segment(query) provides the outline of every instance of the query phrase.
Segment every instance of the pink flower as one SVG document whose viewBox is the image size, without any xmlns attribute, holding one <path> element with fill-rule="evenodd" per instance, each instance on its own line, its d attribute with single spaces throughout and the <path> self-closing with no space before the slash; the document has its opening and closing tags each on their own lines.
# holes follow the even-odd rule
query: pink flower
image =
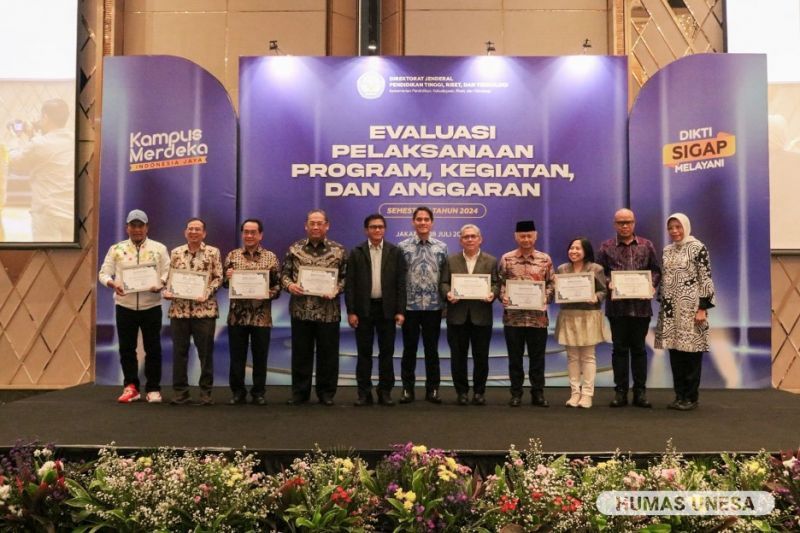
<svg viewBox="0 0 800 533">
<path fill-rule="evenodd" d="M 567 479 L 565 482 L 566 486 L 569 487 L 573 487 L 574 485 L 574 481 L 571 479 Z"/>
<path fill-rule="evenodd" d="M 194 500 L 195 504 L 199 504 L 201 500 L 201 497 L 198 495 L 194 497 Z"/>
<path fill-rule="evenodd" d="M 669 482 L 673 482 L 677 475 L 677 470 L 673 468 L 669 468 L 667 469 L 663 469 L 659 470 L 658 475 L 663 479 Z"/>
</svg>

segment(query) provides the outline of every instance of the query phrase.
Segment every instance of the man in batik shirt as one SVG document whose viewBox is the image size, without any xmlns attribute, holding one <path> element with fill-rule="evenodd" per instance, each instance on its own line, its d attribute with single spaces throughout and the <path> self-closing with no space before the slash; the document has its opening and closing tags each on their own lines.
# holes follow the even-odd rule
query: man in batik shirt
<svg viewBox="0 0 800 533">
<path fill-rule="evenodd" d="M 177 298 L 168 288 L 163 291 L 164 298 L 172 301 L 168 313 L 173 344 L 173 397 L 170 404 L 179 405 L 189 403 L 190 399 L 188 377 L 188 356 L 190 340 L 194 340 L 200 364 L 200 372 L 199 385 L 201 390 L 199 404 L 204 405 L 212 405 L 214 334 L 219 313 L 216 297 L 216 293 L 222 283 L 222 270 L 220 249 L 205 244 L 206 230 L 205 222 L 199 218 L 191 218 L 187 223 L 184 233 L 187 243 L 172 250 L 170 260 L 170 268 L 174 270 L 185 270 L 207 274 L 205 294 L 195 299 Z"/>
<path fill-rule="evenodd" d="M 265 392 L 267 372 L 267 363 L 272 326 L 271 309 L 272 300 L 278 298 L 280 293 L 280 267 L 276 254 L 261 247 L 263 235 L 263 222 L 258 219 L 246 219 L 241 226 L 243 247 L 230 252 L 224 261 L 225 283 L 227 287 L 235 271 L 244 270 L 254 270 L 267 272 L 269 288 L 267 298 L 257 299 L 231 299 L 227 323 L 228 327 L 230 358 L 229 384 L 232 392 L 231 405 L 245 404 L 247 400 L 247 391 L 245 383 L 245 373 L 249 345 L 252 351 L 252 385 L 250 392 L 252 404 L 260 406 L 266 405 Z"/>
<path fill-rule="evenodd" d="M 427 207 L 419 207 L 412 213 L 412 223 L 416 234 L 398 243 L 407 265 L 407 299 L 405 320 L 402 326 L 404 348 L 401 363 L 401 376 L 404 388 L 399 403 L 409 403 L 415 400 L 414 386 L 419 338 L 421 333 L 424 347 L 426 379 L 425 384 L 427 401 L 437 404 L 441 403 L 438 389 L 440 384 L 440 368 L 438 347 L 444 303 L 439 292 L 439 285 L 448 255 L 447 247 L 445 243 L 431 236 L 434 218 L 432 210 Z"/>
<path fill-rule="evenodd" d="M 529 360 L 529 377 L 531 388 L 531 402 L 533 406 L 550 407 L 543 393 L 545 382 L 545 363 L 544 358 L 548 332 L 548 316 L 546 310 L 510 309 L 505 283 L 509 280 L 524 280 L 543 281 L 545 285 L 546 302 L 552 301 L 554 290 L 554 270 L 552 261 L 549 255 L 535 249 L 537 231 L 533 220 L 517 222 L 514 237 L 518 247 L 502 256 L 497 267 L 501 285 L 501 297 L 504 308 L 503 323 L 509 361 L 509 372 L 511 384 L 511 398 L 509 405 L 513 407 L 520 407 L 525 374 L 524 373 L 523 356 L 527 345 Z"/>
<path fill-rule="evenodd" d="M 610 322 L 612 337 L 612 364 L 615 386 L 615 397 L 610 404 L 611 407 L 622 407 L 628 405 L 628 393 L 631 373 L 633 384 L 633 404 L 638 407 L 647 408 L 652 407 L 646 396 L 647 364 L 647 354 L 645 340 L 652 314 L 651 299 L 613 299 L 613 283 L 610 283 L 611 297 L 606 300 L 606 314 Z M 597 257 L 597 263 L 603 267 L 607 277 L 611 282 L 611 271 L 648 270 L 652 273 L 653 295 L 660 280 L 661 269 L 653 243 L 647 239 L 635 234 L 635 216 L 632 210 L 623 208 L 617 211 L 614 216 L 614 224 L 617 235 L 601 244 Z"/>
<path fill-rule="evenodd" d="M 293 243 L 286 254 L 281 277 L 282 286 L 291 293 L 289 309 L 291 317 L 291 339 L 292 395 L 288 402 L 292 406 L 306 403 L 310 397 L 315 356 L 316 354 L 316 394 L 320 403 L 326 406 L 334 406 L 339 370 L 339 347 L 341 310 L 339 296 L 344 290 L 346 271 L 346 249 L 340 244 L 326 238 L 330 226 L 326 213 L 320 209 L 314 209 L 308 213 L 305 225 L 306 237 Z M 299 272 L 302 267 L 320 267 L 336 270 L 333 292 L 323 295 L 307 295 L 299 282 Z"/>
</svg>

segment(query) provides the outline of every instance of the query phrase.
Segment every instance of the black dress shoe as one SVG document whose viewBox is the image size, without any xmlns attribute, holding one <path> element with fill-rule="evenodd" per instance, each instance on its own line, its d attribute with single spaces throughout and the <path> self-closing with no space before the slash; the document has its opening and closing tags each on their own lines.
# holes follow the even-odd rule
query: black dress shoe
<svg viewBox="0 0 800 533">
<path fill-rule="evenodd" d="M 287 400 L 287 405 L 293 406 L 297 406 L 305 404 L 308 402 L 308 399 L 306 398 L 294 396 Z"/>
<path fill-rule="evenodd" d="M 698 402 L 695 401 L 685 400 L 684 401 L 679 403 L 677 409 L 681 411 L 687 411 L 696 409 L 698 406 Z"/>
<path fill-rule="evenodd" d="M 542 390 L 536 392 L 532 392 L 531 405 L 545 408 L 549 407 L 549 402 L 544 398 Z"/>
<path fill-rule="evenodd" d="M 683 398 L 677 397 L 676 396 L 675 400 L 667 405 L 667 409 L 678 410 L 679 410 L 679 405 L 684 402 Z"/>
<path fill-rule="evenodd" d="M 438 389 L 434 389 L 426 393 L 426 401 L 427 401 L 434 404 L 441 404 L 442 402 L 438 392 Z"/>
<path fill-rule="evenodd" d="M 458 394 L 457 397 L 457 401 L 458 405 L 462 406 L 466 406 L 469 402 L 467 394 Z"/>
<path fill-rule="evenodd" d="M 482 406 L 486 405 L 486 401 L 484 395 L 479 393 L 477 393 L 473 395 L 472 404 L 478 406 Z"/>
<path fill-rule="evenodd" d="M 199 400 L 197 404 L 197 405 L 204 406 L 209 406 L 214 405 L 214 401 L 210 392 L 203 392 L 205 393 L 201 393 Z"/>
<path fill-rule="evenodd" d="M 251 401 L 252 405 L 263 406 L 267 405 L 267 401 L 263 395 L 257 395 L 259 394 L 252 396 Z"/>
<path fill-rule="evenodd" d="M 395 404 L 391 397 L 391 392 L 387 391 L 378 391 L 378 404 L 386 406 L 394 406 Z"/>
<path fill-rule="evenodd" d="M 521 397 L 517 396 L 512 396 L 509 402 L 509 406 L 512 407 L 520 407 L 521 405 Z"/>
<path fill-rule="evenodd" d="M 647 400 L 646 393 L 643 391 L 638 393 L 635 392 L 632 404 L 637 407 L 644 408 L 652 408 L 652 404 Z"/>
<path fill-rule="evenodd" d="M 373 398 L 371 393 L 366 395 L 359 395 L 357 400 L 354 402 L 354 406 L 359 407 L 369 406 L 373 405 Z"/>
<path fill-rule="evenodd" d="M 399 403 L 404 404 L 410 403 L 414 401 L 414 395 L 413 391 L 410 391 L 406 389 L 404 389 L 399 399 Z"/>
<path fill-rule="evenodd" d="M 334 405 L 334 402 L 332 398 L 328 397 L 322 397 L 320 398 L 319 399 L 319 403 L 325 406 L 329 407 Z"/>
<path fill-rule="evenodd" d="M 615 398 L 611 401 L 609 405 L 613 408 L 623 407 L 628 405 L 627 392 L 621 392 L 617 391 L 615 394 Z"/>
<path fill-rule="evenodd" d="M 175 405 L 183 405 L 191 402 L 191 395 L 187 392 L 177 394 L 171 399 L 170 404 Z"/>
<path fill-rule="evenodd" d="M 244 395 L 235 395 L 228 401 L 229 405 L 242 405 L 246 404 L 246 396 Z"/>
</svg>

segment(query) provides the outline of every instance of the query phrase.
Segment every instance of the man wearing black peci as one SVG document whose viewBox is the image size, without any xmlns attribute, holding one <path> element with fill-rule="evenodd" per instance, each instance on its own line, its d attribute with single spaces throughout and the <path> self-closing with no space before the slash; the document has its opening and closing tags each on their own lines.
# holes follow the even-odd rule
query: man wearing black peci
<svg viewBox="0 0 800 533">
<path fill-rule="evenodd" d="M 395 380 L 393 360 L 396 331 L 395 324 L 402 325 L 404 318 L 406 295 L 406 270 L 405 261 L 399 248 L 385 241 L 386 221 L 381 214 L 371 214 L 366 217 L 364 224 L 367 240 L 354 248 L 349 255 L 345 289 L 345 299 L 349 325 L 355 329 L 357 352 L 356 376 L 358 388 L 358 397 L 355 406 L 373 405 L 372 386 L 372 359 L 374 338 L 377 333 L 378 345 L 378 362 L 379 380 L 377 390 L 377 400 L 380 405 L 394 406 L 391 393 Z"/>
</svg>

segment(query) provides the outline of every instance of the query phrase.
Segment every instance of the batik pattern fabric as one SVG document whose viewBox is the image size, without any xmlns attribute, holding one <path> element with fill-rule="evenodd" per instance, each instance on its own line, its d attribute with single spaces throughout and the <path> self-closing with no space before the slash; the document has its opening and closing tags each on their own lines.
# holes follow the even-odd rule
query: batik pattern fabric
<svg viewBox="0 0 800 533">
<path fill-rule="evenodd" d="M 554 270 L 553 263 L 549 255 L 543 252 L 535 250 L 528 254 L 524 253 L 520 250 L 514 250 L 503 255 L 498 265 L 498 271 L 501 287 L 501 302 L 505 295 L 505 281 L 510 280 L 529 280 L 545 282 L 546 302 L 552 302 L 554 293 Z M 549 324 L 547 311 L 510 309 L 505 308 L 502 321 L 505 326 L 547 328 Z"/>
<path fill-rule="evenodd" d="M 407 266 L 407 281 L 406 285 L 407 299 L 406 310 L 421 311 L 442 310 L 443 302 L 439 293 L 439 287 L 441 274 L 448 255 L 447 245 L 439 240 L 432 238 L 423 241 L 416 235 L 399 242 L 398 247 L 402 250 Z"/>
<path fill-rule="evenodd" d="M 287 291 L 290 284 L 297 283 L 299 270 L 301 266 L 332 268 L 338 269 L 338 277 L 336 297 L 329 299 L 318 296 L 291 296 L 289 307 L 291 317 L 295 319 L 331 323 L 340 321 L 341 313 L 339 295 L 344 290 L 347 253 L 345 247 L 334 241 L 325 239 L 316 243 L 307 238 L 295 242 L 290 247 L 285 257 L 281 278 L 281 284 Z"/>
<path fill-rule="evenodd" d="M 263 248 L 259 245 L 252 253 L 248 252 L 243 248 L 232 250 L 226 257 L 223 268 L 223 274 L 230 268 L 237 270 L 256 270 L 269 272 L 269 299 L 262 300 L 242 299 L 231 299 L 227 324 L 233 326 L 243 326 L 272 327 L 271 306 L 272 300 L 278 298 L 280 293 L 280 266 L 277 256 L 272 252 Z M 228 285 L 227 279 L 224 284 Z"/>
<path fill-rule="evenodd" d="M 695 316 L 698 309 L 707 309 L 713 307 L 715 302 L 715 292 L 711 274 L 710 258 L 707 248 L 700 241 L 695 240 L 682 244 L 670 244 L 664 248 L 662 263 L 663 267 L 660 291 L 661 308 L 659 313 L 655 339 L 655 348 L 673 349 L 685 352 L 703 352 L 708 350 L 708 321 L 701 323 L 695 322 Z"/>
<path fill-rule="evenodd" d="M 216 293 L 222 282 L 222 273 L 221 254 L 218 248 L 201 243 L 197 252 L 192 252 L 186 244 L 172 250 L 170 258 L 170 269 L 187 270 L 198 272 L 205 272 L 209 274 L 207 287 L 206 300 L 202 302 L 188 299 L 176 298 L 172 300 L 168 313 L 168 318 L 217 318 L 219 314 Z"/>
</svg>

